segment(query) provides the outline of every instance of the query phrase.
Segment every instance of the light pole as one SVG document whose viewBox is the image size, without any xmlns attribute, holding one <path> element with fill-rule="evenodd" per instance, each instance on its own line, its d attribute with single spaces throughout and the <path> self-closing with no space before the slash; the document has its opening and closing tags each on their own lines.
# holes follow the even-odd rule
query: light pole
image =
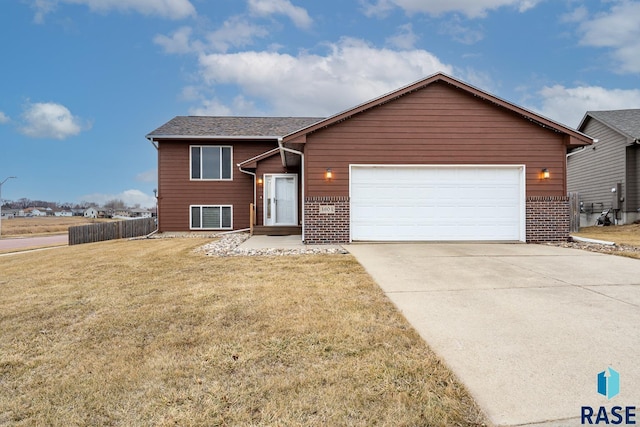
<svg viewBox="0 0 640 427">
<path fill-rule="evenodd" d="M 2 211 L 2 203 L 3 205 L 2 198 L 2 185 L 9 179 L 15 179 L 18 177 L 14 176 L 10 176 L 6 178 L 1 182 L 0 183 L 0 239 L 1 237 L 1 229 Z"/>
</svg>

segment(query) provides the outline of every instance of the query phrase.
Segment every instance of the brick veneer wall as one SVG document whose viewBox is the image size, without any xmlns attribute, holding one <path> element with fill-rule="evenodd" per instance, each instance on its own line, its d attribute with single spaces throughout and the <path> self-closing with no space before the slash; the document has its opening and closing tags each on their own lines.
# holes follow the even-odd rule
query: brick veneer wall
<svg viewBox="0 0 640 427">
<path fill-rule="evenodd" d="M 307 197 L 305 203 L 305 244 L 326 244 L 349 243 L 350 212 L 350 204 L 349 197 Z M 527 197 L 526 204 L 526 242 L 550 242 L 565 241 L 569 240 L 570 224 L 570 215 L 569 198 L 562 196 Z M 335 207 L 335 213 L 320 213 L 320 205 Z"/>
<path fill-rule="evenodd" d="M 549 242 L 566 241 L 569 239 L 570 227 L 570 213 L 569 198 L 561 196 L 547 197 L 529 197 L 526 201 L 526 242 Z"/>
<path fill-rule="evenodd" d="M 305 200 L 304 214 L 305 222 L 305 244 L 325 244 L 348 243 L 349 239 L 350 213 L 350 206 L 349 197 L 307 197 Z M 335 213 L 320 213 L 320 206 L 334 206 Z"/>
</svg>

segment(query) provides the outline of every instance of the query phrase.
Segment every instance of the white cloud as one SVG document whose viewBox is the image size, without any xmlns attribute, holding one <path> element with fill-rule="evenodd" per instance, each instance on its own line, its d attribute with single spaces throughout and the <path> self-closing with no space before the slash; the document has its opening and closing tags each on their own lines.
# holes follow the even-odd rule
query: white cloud
<svg viewBox="0 0 640 427">
<path fill-rule="evenodd" d="M 249 8 L 251 13 L 258 16 L 270 16 L 276 14 L 286 15 L 298 28 L 306 29 L 311 27 L 313 21 L 306 10 L 300 7 L 294 5 L 288 0 L 249 0 Z"/>
<path fill-rule="evenodd" d="M 588 9 L 584 6 L 579 6 L 571 12 L 565 14 L 561 16 L 561 21 L 569 23 L 581 22 L 587 19 L 589 15 Z"/>
<path fill-rule="evenodd" d="M 637 19 L 640 14 L 640 2 L 633 2 L 623 0 L 615 3 L 609 12 L 598 15 L 592 19 L 581 24 L 579 30 L 582 34 L 581 44 L 588 46 L 611 48 L 613 51 L 612 55 L 617 63 L 614 71 L 633 73 L 640 72 L 640 27 Z"/>
<path fill-rule="evenodd" d="M 142 182 L 146 182 L 155 183 L 157 180 L 157 173 L 158 173 L 157 169 L 153 169 L 153 170 L 146 171 L 138 174 L 135 179 L 138 181 Z"/>
<path fill-rule="evenodd" d="M 200 45 L 190 40 L 192 32 L 192 28 L 186 26 L 178 29 L 169 36 L 157 34 L 152 41 L 162 47 L 166 53 L 173 54 L 182 54 L 199 51 Z"/>
<path fill-rule="evenodd" d="M 231 47 L 241 47 L 253 44 L 254 38 L 258 37 L 263 38 L 269 34 L 266 28 L 252 24 L 242 17 L 233 17 L 223 23 L 222 27 L 208 34 L 207 37 L 211 47 L 216 51 L 225 52 Z"/>
<path fill-rule="evenodd" d="M 477 43 L 485 37 L 482 29 L 472 28 L 470 23 L 461 21 L 463 20 L 457 15 L 455 15 L 449 20 L 443 22 L 440 26 L 440 32 L 448 35 L 458 42 L 469 45 Z"/>
<path fill-rule="evenodd" d="M 91 128 L 90 124 L 75 116 L 63 105 L 55 103 L 34 103 L 28 104 L 22 115 L 22 125 L 19 130 L 28 137 L 41 138 L 65 139 L 78 134 L 82 131 Z"/>
<path fill-rule="evenodd" d="M 424 13 L 435 16 L 450 12 L 456 12 L 464 14 L 469 18 L 480 18 L 486 16 L 487 12 L 502 7 L 509 6 L 517 8 L 521 13 L 534 7 L 543 0 L 431 0 L 427 1 L 423 0 L 377 0 L 373 3 L 368 1 L 363 0 L 364 9 L 366 16 L 383 15 L 387 13 L 395 7 L 399 7 L 409 14 L 418 13 Z"/>
<path fill-rule="evenodd" d="M 129 189 L 117 194 L 94 193 L 82 196 L 80 200 L 91 203 L 95 203 L 99 205 L 103 205 L 108 202 L 114 200 L 121 200 L 128 206 L 133 206 L 137 204 L 143 207 L 148 208 L 155 207 L 156 200 L 153 194 L 147 194 L 139 190 L 133 189 Z"/>
<path fill-rule="evenodd" d="M 192 108 L 188 111 L 190 115 L 201 116 L 224 116 L 235 115 L 258 116 L 265 115 L 256 106 L 254 102 L 245 98 L 244 96 L 238 95 L 233 100 L 231 106 L 227 106 L 217 98 L 211 99 L 202 99 L 200 107 Z"/>
<path fill-rule="evenodd" d="M 271 105 L 271 113 L 281 115 L 329 115 L 380 95 L 439 71 L 451 74 L 453 70 L 451 66 L 443 63 L 432 54 L 424 50 L 395 51 L 373 47 L 361 40 L 345 38 L 338 43 L 329 45 L 329 51 L 325 56 L 301 53 L 296 56 L 274 52 L 243 52 L 231 54 L 218 54 L 200 55 L 201 74 L 206 84 L 230 84 L 239 86 L 244 97 L 256 98 Z"/>
<path fill-rule="evenodd" d="M 10 120 L 10 119 L 4 112 L 0 111 L 0 124 L 4 124 L 9 122 Z"/>
<path fill-rule="evenodd" d="M 578 126 L 586 111 L 601 110 L 610 110 L 640 108 L 640 89 L 625 90 L 621 89 L 608 89 L 596 86 L 581 86 L 569 88 L 559 85 L 545 87 L 538 93 L 541 99 L 539 107 L 531 107 L 531 109 L 538 111 L 545 116 L 561 123 L 574 127 Z"/>
<path fill-rule="evenodd" d="M 413 49 L 415 45 L 418 40 L 418 36 L 413 32 L 413 28 L 411 23 L 409 23 L 399 27 L 397 33 L 393 36 L 389 37 L 386 41 L 388 45 L 395 47 L 399 49 L 408 50 Z"/>
<path fill-rule="evenodd" d="M 171 19 L 181 19 L 196 15 L 196 10 L 189 0 L 33 0 L 32 7 L 36 13 L 34 19 L 37 22 L 42 22 L 46 14 L 51 12 L 60 4 L 71 4 L 86 5 L 92 12 L 108 12 L 112 10 L 117 10 L 123 12 L 133 11 L 145 15 L 155 15 Z"/>
<path fill-rule="evenodd" d="M 205 41 L 198 40 L 193 38 L 193 29 L 187 26 L 179 28 L 168 36 L 159 34 L 154 37 L 154 42 L 162 47 L 166 54 L 181 54 L 210 51 L 221 52 L 225 52 L 234 47 L 242 47 L 253 44 L 255 38 L 267 37 L 269 33 L 266 28 L 252 24 L 242 17 L 232 17 L 223 23 L 221 27 L 204 35 Z"/>
</svg>

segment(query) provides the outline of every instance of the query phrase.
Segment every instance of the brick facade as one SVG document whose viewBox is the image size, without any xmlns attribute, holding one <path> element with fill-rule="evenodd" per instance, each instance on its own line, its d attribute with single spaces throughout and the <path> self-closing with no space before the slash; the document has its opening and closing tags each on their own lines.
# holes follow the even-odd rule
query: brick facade
<svg viewBox="0 0 640 427">
<path fill-rule="evenodd" d="M 332 244 L 349 243 L 350 231 L 350 204 L 349 197 L 307 197 L 305 203 L 305 244 Z M 526 241 L 530 243 L 566 241 L 569 239 L 570 223 L 569 197 L 553 196 L 549 197 L 543 196 L 536 197 L 528 197 L 526 201 Z"/>
<path fill-rule="evenodd" d="M 570 230 L 570 214 L 569 197 L 556 196 L 552 197 L 540 197 L 528 197 L 526 201 L 526 241 L 532 243 L 541 242 L 568 241 Z"/>
<path fill-rule="evenodd" d="M 350 206 L 349 197 L 307 197 L 305 200 L 304 212 L 305 224 L 305 244 L 326 244 L 349 243 L 350 233 Z M 324 211 L 330 213 L 320 213 Z"/>
</svg>

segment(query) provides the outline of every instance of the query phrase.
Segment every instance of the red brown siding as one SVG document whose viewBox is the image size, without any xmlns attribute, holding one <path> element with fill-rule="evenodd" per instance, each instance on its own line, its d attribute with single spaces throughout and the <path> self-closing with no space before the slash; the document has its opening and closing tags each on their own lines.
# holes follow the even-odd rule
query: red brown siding
<svg viewBox="0 0 640 427">
<path fill-rule="evenodd" d="M 159 144 L 159 182 L 158 186 L 159 206 L 159 232 L 176 231 L 186 231 L 190 229 L 190 205 L 233 205 L 233 229 L 249 228 L 249 207 L 253 200 L 253 177 L 239 171 L 236 164 L 265 152 L 277 146 L 276 142 L 252 141 L 227 141 L 215 142 L 208 140 L 195 140 L 181 141 L 161 140 Z M 189 147 L 193 145 L 215 145 L 232 146 L 232 181 L 190 181 L 190 153 Z"/>
<path fill-rule="evenodd" d="M 301 184 L 301 180 L 298 168 L 287 168 L 283 167 L 280 153 L 276 153 L 270 157 L 259 161 L 256 169 L 257 176 L 263 178 L 265 174 L 286 174 L 284 173 L 298 174 L 298 183 Z M 257 186 L 257 225 L 264 225 L 264 183 Z M 301 204 L 299 199 L 298 204 L 298 218 L 301 218 Z M 300 194 L 300 189 L 297 193 Z"/>
<path fill-rule="evenodd" d="M 563 135 L 535 124 L 512 112 L 483 100 L 443 82 L 437 82 L 417 91 L 357 115 L 340 123 L 308 135 L 305 148 L 307 197 L 349 196 L 349 164 L 526 164 L 526 196 L 566 196 L 565 169 L 566 146 Z M 335 178 L 329 182 L 323 180 L 326 168 L 331 168 Z M 540 171 L 546 167 L 551 174 L 550 180 L 540 180 Z"/>
</svg>

